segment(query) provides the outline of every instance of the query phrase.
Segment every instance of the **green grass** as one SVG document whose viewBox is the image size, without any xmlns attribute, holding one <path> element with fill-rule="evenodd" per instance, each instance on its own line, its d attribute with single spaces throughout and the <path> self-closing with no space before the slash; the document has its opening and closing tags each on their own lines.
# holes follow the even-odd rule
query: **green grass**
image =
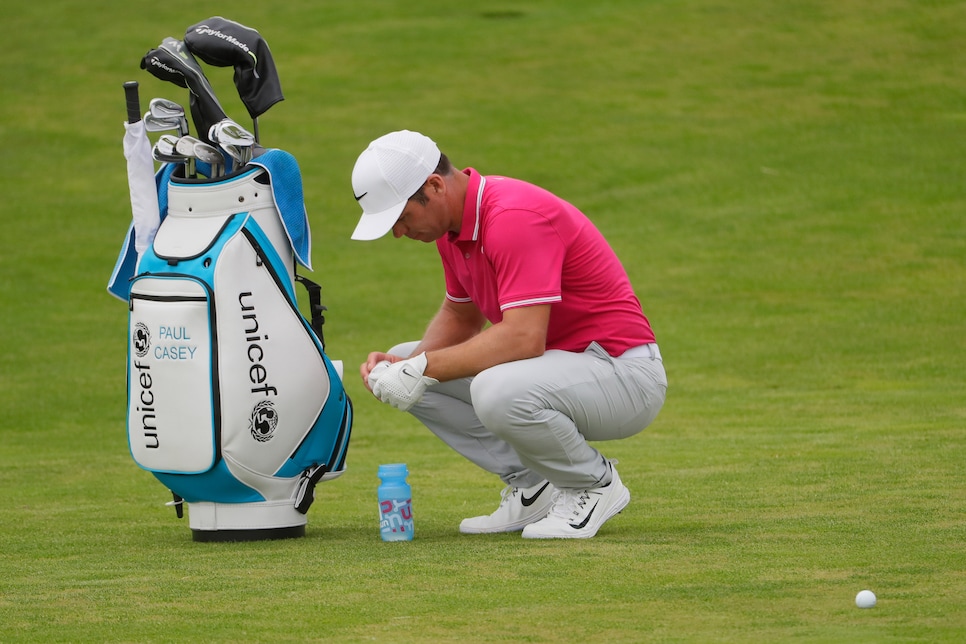
<svg viewBox="0 0 966 644">
<path fill-rule="evenodd" d="M 428 2 L 274 3 L 210 10 L 179 0 L 146 7 L 56 0 L 6 7 L 0 69 L 2 233 L 0 237 L 0 641 L 500 641 L 563 642 L 712 641 L 949 642 L 966 640 L 966 475 L 966 342 L 962 313 L 966 290 L 966 81 L 966 4 L 950 1 L 540 1 L 444 5 Z M 257 27 L 271 46 L 287 97 L 260 120 L 264 142 L 293 152 L 301 165 L 314 242 L 313 259 L 329 310 L 326 337 L 332 358 L 345 360 L 357 415 L 347 475 L 320 488 L 304 540 L 199 545 L 165 503 L 166 490 L 128 456 L 124 426 L 126 309 L 103 290 L 130 216 L 122 149 L 123 81 L 140 80 L 142 101 L 161 95 L 186 103 L 187 94 L 137 68 L 142 53 L 214 13 Z M 525 542 L 515 534 L 466 538 L 456 531 L 460 519 L 495 507 L 500 483 L 459 459 L 413 420 L 369 398 L 354 373 L 368 351 L 418 336 L 443 295 L 434 248 L 391 238 L 365 244 L 348 240 L 358 213 L 348 182 L 353 161 L 370 139 L 402 127 L 429 133 L 458 165 L 533 180 L 585 209 L 621 255 L 657 333 L 671 381 L 668 404 L 654 425 L 637 438 L 599 446 L 620 463 L 633 503 L 589 542 Z M 377 464 L 398 459 L 410 465 L 418 536 L 413 543 L 383 544 L 378 537 L 375 501 Z M 228 70 L 207 69 L 227 111 L 246 124 Z M 852 600 L 863 587 L 877 591 L 878 607 L 859 611 Z"/>
</svg>

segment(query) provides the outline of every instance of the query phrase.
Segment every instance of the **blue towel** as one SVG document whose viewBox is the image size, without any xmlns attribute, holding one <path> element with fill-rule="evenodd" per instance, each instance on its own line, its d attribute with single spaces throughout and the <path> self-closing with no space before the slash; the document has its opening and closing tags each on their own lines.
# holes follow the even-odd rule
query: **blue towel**
<svg viewBox="0 0 966 644">
<path fill-rule="evenodd" d="M 304 199 L 300 169 L 294 155 L 279 149 L 270 149 L 252 160 L 250 164 L 264 168 L 270 175 L 275 204 L 295 255 L 296 260 L 307 269 L 311 270 L 311 235 Z"/>
<path fill-rule="evenodd" d="M 128 301 L 130 293 L 130 279 L 135 274 L 138 256 L 135 249 L 135 233 L 133 222 L 129 228 L 112 273 L 108 283 L 107 289 L 110 294 L 124 301 Z"/>
<path fill-rule="evenodd" d="M 300 169 L 293 155 L 278 149 L 269 149 L 248 164 L 264 168 L 269 174 L 276 207 L 298 263 L 311 271 L 311 233 L 305 208 Z M 136 274 L 138 258 L 134 242 L 134 229 L 132 223 L 125 238 L 107 287 L 109 294 L 127 302 L 130 294 L 130 281 Z M 168 198 L 168 185 L 178 164 L 165 164 L 155 175 L 158 191 L 160 218 L 162 224 L 167 214 Z M 198 170 L 204 172 L 206 166 L 198 162 Z"/>
</svg>

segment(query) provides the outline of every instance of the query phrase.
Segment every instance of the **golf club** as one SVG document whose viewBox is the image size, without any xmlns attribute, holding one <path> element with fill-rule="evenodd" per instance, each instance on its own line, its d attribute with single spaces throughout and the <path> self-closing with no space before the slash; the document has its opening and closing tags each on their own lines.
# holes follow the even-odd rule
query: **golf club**
<svg viewBox="0 0 966 644">
<path fill-rule="evenodd" d="M 217 178 L 223 175 L 225 160 L 224 156 L 217 148 L 202 141 L 198 141 L 193 148 L 194 156 L 200 161 L 209 164 L 210 168 L 210 174 L 209 178 Z"/>
<path fill-rule="evenodd" d="M 160 120 L 166 120 L 177 119 L 180 123 L 179 132 L 179 136 L 183 136 L 189 133 L 189 129 L 184 107 L 172 100 L 161 98 L 153 98 L 149 104 L 149 110 L 152 116 Z"/>
<path fill-rule="evenodd" d="M 127 164 L 127 171 L 133 221 L 134 241 L 135 254 L 143 253 L 151 244 L 160 222 L 158 198 L 154 176 L 154 164 L 152 159 L 151 144 L 147 136 L 147 131 L 140 115 L 139 85 L 137 81 L 127 81 L 124 85 L 127 113 L 127 120 L 124 137 L 122 143 Z"/>
<path fill-rule="evenodd" d="M 182 126 L 182 121 L 177 118 L 159 118 L 149 111 L 144 114 L 143 121 L 147 132 L 158 132 L 176 130 L 179 137 L 183 135 Z"/>
<path fill-rule="evenodd" d="M 253 148 L 256 142 L 255 136 L 230 119 L 227 118 L 211 126 L 208 137 L 230 156 L 236 163 L 240 167 L 251 161 L 253 154 Z"/>
<path fill-rule="evenodd" d="M 123 84 L 125 95 L 128 123 L 133 125 L 140 120 L 140 112 L 139 85 L 137 81 L 128 81 Z"/>
<path fill-rule="evenodd" d="M 195 137 L 187 135 L 178 139 L 176 146 L 177 153 L 186 157 L 186 178 L 196 178 L 196 159 L 197 159 L 195 147 L 196 143 L 202 142 Z"/>
<path fill-rule="evenodd" d="M 219 67 L 234 66 L 234 80 L 239 96 L 246 107 L 253 121 L 254 136 L 256 143 L 260 142 L 258 127 L 258 117 L 276 103 L 284 99 L 273 58 L 267 43 L 258 31 L 217 15 L 188 28 L 184 37 L 184 45 L 205 63 Z"/>
<path fill-rule="evenodd" d="M 152 152 L 153 158 L 158 161 L 164 163 L 171 163 L 182 164 L 186 163 L 187 158 L 177 152 L 177 146 L 179 138 L 172 135 L 162 135 L 154 146 Z"/>
<path fill-rule="evenodd" d="M 215 123 L 227 117 L 209 82 L 197 61 L 183 42 L 172 37 L 166 37 L 158 48 L 150 51 L 142 58 L 141 67 L 158 78 L 189 89 L 189 106 L 196 129 L 202 136 L 206 136 L 211 124 Z"/>
</svg>

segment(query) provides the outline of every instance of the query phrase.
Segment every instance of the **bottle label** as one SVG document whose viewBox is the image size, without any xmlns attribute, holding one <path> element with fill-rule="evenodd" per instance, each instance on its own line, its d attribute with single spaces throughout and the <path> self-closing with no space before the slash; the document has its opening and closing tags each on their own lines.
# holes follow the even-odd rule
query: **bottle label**
<svg viewBox="0 0 966 644">
<path fill-rule="evenodd" d="M 380 531 L 383 539 L 397 540 L 402 539 L 411 539 L 413 535 L 413 517 L 411 505 L 411 499 L 380 500 Z"/>
</svg>

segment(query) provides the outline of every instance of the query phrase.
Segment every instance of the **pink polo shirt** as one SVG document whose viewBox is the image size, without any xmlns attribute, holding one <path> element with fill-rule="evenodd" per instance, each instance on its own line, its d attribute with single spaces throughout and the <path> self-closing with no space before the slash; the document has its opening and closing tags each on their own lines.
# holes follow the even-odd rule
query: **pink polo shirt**
<svg viewBox="0 0 966 644">
<path fill-rule="evenodd" d="M 483 176 L 470 167 L 463 172 L 470 177 L 460 230 L 436 241 L 445 272 L 446 297 L 455 302 L 473 302 L 493 325 L 500 322 L 506 309 L 550 303 L 551 307 L 546 348 L 582 352 L 595 340 L 612 356 L 619 356 L 629 348 L 656 341 L 622 265 L 600 232 L 579 209 L 543 189 L 522 181 L 500 176 Z"/>
</svg>

